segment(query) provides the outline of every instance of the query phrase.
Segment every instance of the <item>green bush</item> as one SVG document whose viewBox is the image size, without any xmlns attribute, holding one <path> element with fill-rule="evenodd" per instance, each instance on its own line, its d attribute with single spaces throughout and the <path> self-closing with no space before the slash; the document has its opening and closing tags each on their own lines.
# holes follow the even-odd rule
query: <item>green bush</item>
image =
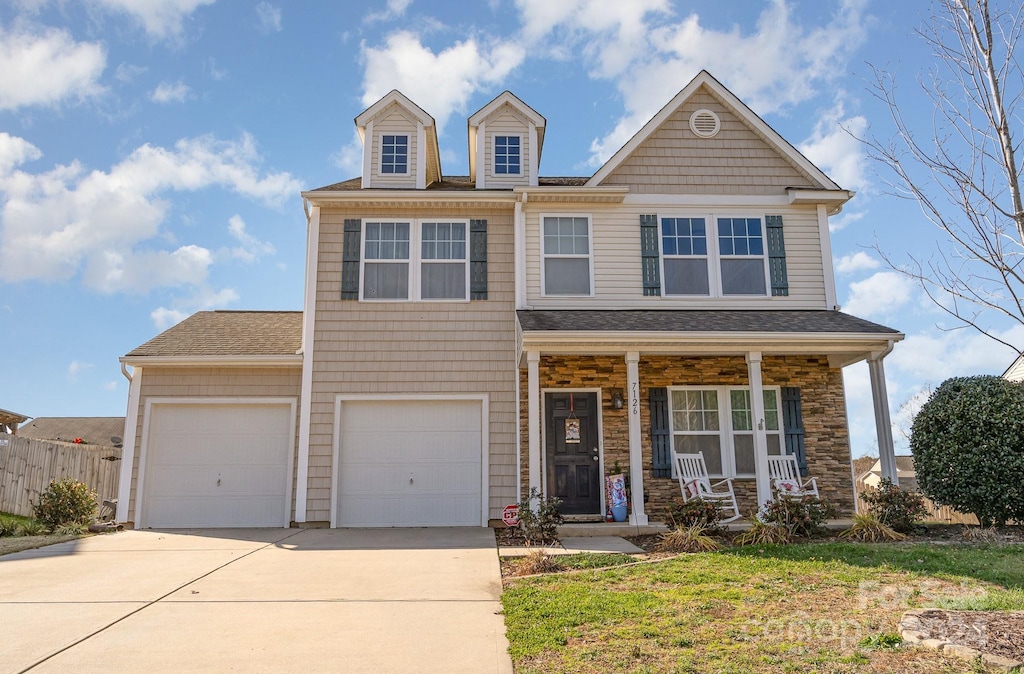
<svg viewBox="0 0 1024 674">
<path fill-rule="evenodd" d="M 827 520 L 836 516 L 838 511 L 827 501 L 820 499 L 812 495 L 807 495 L 800 497 L 781 495 L 772 501 L 766 503 L 758 512 L 757 519 L 768 525 L 774 525 L 782 527 L 793 537 L 811 537 L 820 531 Z"/>
<path fill-rule="evenodd" d="M 905 533 L 913 533 L 918 527 L 919 523 L 928 512 L 924 502 L 924 497 L 916 491 L 905 490 L 896 485 L 888 478 L 883 478 L 878 488 L 868 488 L 862 495 L 870 513 L 876 516 L 880 523 L 898 532 Z"/>
<path fill-rule="evenodd" d="M 975 513 L 984 527 L 993 524 L 1003 526 L 1010 520 L 1024 522 L 1024 422 L 1024 384 L 1010 382 L 994 375 L 950 379 L 942 383 L 932 394 L 914 420 L 910 444 L 914 457 L 917 480 L 924 494 L 940 505 L 949 506 L 962 513 Z"/>
<path fill-rule="evenodd" d="M 530 497 L 519 504 L 519 527 L 528 545 L 538 544 L 543 545 L 557 541 L 557 528 L 565 520 L 558 508 L 561 504 L 561 500 L 553 497 L 549 498 L 542 496 L 537 489 L 533 488 L 530 493 Z M 537 501 L 536 512 L 533 508 L 533 501 Z"/>
<path fill-rule="evenodd" d="M 721 510 L 717 503 L 698 498 L 684 501 L 680 496 L 672 500 L 666 508 L 668 524 L 671 530 L 681 528 L 698 527 L 713 532 L 719 528 L 721 516 Z"/>
<path fill-rule="evenodd" d="M 88 525 L 93 519 L 97 510 L 96 493 L 84 483 L 70 478 L 64 478 L 58 481 L 51 481 L 47 489 L 40 494 L 39 503 L 33 504 L 34 518 L 52 531 L 63 525 L 71 524 Z"/>
<path fill-rule="evenodd" d="M 4 516 L 0 516 L 0 537 L 13 536 L 17 534 L 20 525 L 19 521 L 13 518 Z"/>
</svg>

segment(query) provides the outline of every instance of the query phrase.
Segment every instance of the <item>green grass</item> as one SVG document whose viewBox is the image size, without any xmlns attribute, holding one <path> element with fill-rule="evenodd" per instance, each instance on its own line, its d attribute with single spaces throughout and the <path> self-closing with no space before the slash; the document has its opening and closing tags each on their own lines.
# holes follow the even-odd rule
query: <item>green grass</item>
<svg viewBox="0 0 1024 674">
<path fill-rule="evenodd" d="M 1005 590 L 995 589 L 996 590 L 982 591 L 975 595 L 941 600 L 937 603 L 938 607 L 956 610 L 1010 611 L 1024 611 L 1024 590 L 1018 589 L 1009 589 Z"/>
<path fill-rule="evenodd" d="M 627 554 L 615 553 L 580 553 L 582 554 L 564 555 L 559 556 L 558 560 L 566 569 L 592 569 L 615 566 L 632 563 L 638 561 L 632 556 Z"/>
<path fill-rule="evenodd" d="M 604 570 L 510 580 L 502 599 L 512 657 L 520 674 L 531 672 L 949 672 L 963 672 L 964 662 L 934 651 L 902 648 L 868 648 L 872 638 L 887 643 L 904 610 L 987 592 L 1012 603 L 1020 599 L 1013 592 L 1024 586 L 1024 545 L 994 546 L 873 545 L 850 543 L 754 547 L 681 556 L 654 563 Z"/>
</svg>

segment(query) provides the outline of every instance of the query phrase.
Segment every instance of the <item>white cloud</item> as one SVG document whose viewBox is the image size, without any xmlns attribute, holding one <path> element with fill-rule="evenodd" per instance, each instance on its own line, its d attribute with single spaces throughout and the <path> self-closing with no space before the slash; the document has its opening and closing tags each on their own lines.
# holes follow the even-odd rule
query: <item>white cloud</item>
<svg viewBox="0 0 1024 674">
<path fill-rule="evenodd" d="M 141 25 L 150 36 L 160 39 L 176 37 L 182 33 L 184 21 L 200 6 L 212 4 L 215 0 L 92 0 L 93 3 L 111 11 L 120 12 L 128 15 Z"/>
<path fill-rule="evenodd" d="M 336 153 L 332 154 L 331 158 L 335 165 L 342 169 L 347 175 L 354 176 L 360 175 L 362 171 L 363 151 L 363 145 L 358 133 L 354 128 L 352 132 L 352 137 L 349 142 L 341 147 Z"/>
<path fill-rule="evenodd" d="M 849 274 L 860 271 L 876 269 L 881 265 L 880 261 L 864 252 L 860 251 L 855 253 L 843 256 L 835 261 L 835 268 L 838 273 L 843 274 Z"/>
<path fill-rule="evenodd" d="M 13 136 L 5 132 L 0 132 L 0 177 L 7 175 L 12 169 L 24 163 L 38 159 L 42 156 L 41 151 L 29 142 L 19 137 Z"/>
<path fill-rule="evenodd" d="M 147 71 L 147 67 L 124 63 L 120 63 L 115 72 L 115 78 L 119 81 L 127 83 L 132 81 L 137 77 Z"/>
<path fill-rule="evenodd" d="M 910 302 L 915 287 L 912 281 L 902 274 L 894 271 L 883 271 L 876 273 L 864 280 L 851 283 L 849 287 L 850 293 L 847 300 L 842 306 L 844 312 L 865 318 L 886 316 Z"/>
<path fill-rule="evenodd" d="M 228 230 L 230 235 L 241 244 L 231 249 L 230 255 L 234 258 L 249 262 L 254 262 L 264 255 L 276 253 L 275 247 L 268 242 L 261 241 L 249 234 L 246 230 L 246 225 L 242 217 L 235 213 L 229 220 Z"/>
<path fill-rule="evenodd" d="M 79 374 L 94 367 L 94 365 L 90 363 L 86 363 L 75 360 L 70 363 L 67 369 L 67 380 L 71 383 L 76 383 L 78 379 Z"/>
<path fill-rule="evenodd" d="M 247 134 L 235 141 L 222 141 L 209 136 L 180 140 L 172 149 L 142 145 L 107 172 L 87 169 L 77 162 L 57 166 L 48 172 L 34 174 L 15 169 L 0 176 L 0 278 L 7 281 L 31 280 L 57 281 L 70 279 L 80 272 L 86 286 L 102 292 L 143 292 L 155 287 L 202 283 L 213 260 L 209 251 L 198 246 L 182 246 L 174 250 L 151 250 L 146 243 L 157 238 L 170 206 L 168 193 L 219 187 L 271 205 L 279 204 L 299 190 L 299 183 L 288 173 L 260 173 L 260 159 L 253 138 Z"/>
<path fill-rule="evenodd" d="M 215 291 L 207 286 L 198 288 L 195 294 L 188 298 L 177 300 L 171 308 L 161 306 L 154 310 L 150 315 L 157 329 L 164 330 L 183 320 L 198 311 L 221 308 L 239 300 L 238 294 L 234 289 L 226 288 L 219 291 Z"/>
<path fill-rule="evenodd" d="M 365 23 L 370 23 L 378 21 L 387 21 L 403 17 L 408 7 L 412 4 L 412 0 L 387 0 L 386 7 L 384 11 L 372 13 L 366 16 L 364 20 Z"/>
<path fill-rule="evenodd" d="M 833 216 L 829 218 L 829 228 L 830 232 L 837 232 L 862 219 L 866 216 L 864 211 L 853 211 L 845 210 L 838 216 Z"/>
<path fill-rule="evenodd" d="M 157 87 L 150 95 L 150 99 L 155 102 L 163 104 L 171 103 L 175 102 L 180 103 L 185 101 L 188 97 L 190 93 L 190 88 L 180 80 L 176 82 L 161 82 Z"/>
<path fill-rule="evenodd" d="M 504 81 L 510 72 L 522 62 L 526 54 L 522 46 L 513 41 L 493 40 L 483 44 L 473 37 L 458 43 L 436 54 L 421 43 L 419 36 L 409 31 L 400 31 L 389 35 L 382 47 L 363 47 L 362 54 L 365 64 L 362 102 L 368 107 L 393 89 L 398 89 L 436 118 L 439 131 L 443 129 L 450 114 L 465 111 L 467 100 L 479 89 Z"/>
<path fill-rule="evenodd" d="M 12 110 L 29 105 L 54 105 L 71 98 L 81 100 L 95 96 L 105 91 L 98 81 L 106 65 L 106 51 L 101 44 L 75 41 L 67 31 L 52 28 L 40 33 L 21 31 L 8 31 L 0 27 L 0 72 L 4 73 L 0 81 L 0 110 Z"/>
<path fill-rule="evenodd" d="M 857 139 L 866 136 L 868 125 L 866 118 L 862 116 L 845 117 L 844 107 L 841 101 L 820 117 L 811 136 L 799 146 L 799 150 L 813 163 L 821 169 L 842 188 L 860 192 L 867 187 L 866 169 L 867 157 L 864 144 Z"/>
<path fill-rule="evenodd" d="M 228 70 L 219 68 L 215 59 L 211 57 L 206 61 L 205 68 L 211 78 L 215 81 L 221 81 L 227 78 L 228 74 Z"/>
<path fill-rule="evenodd" d="M 157 329 L 161 330 L 165 330 L 186 319 L 192 314 L 179 310 L 160 307 L 151 312 L 150 316 Z"/>
<path fill-rule="evenodd" d="M 116 391 L 118 388 L 118 381 L 114 380 L 108 382 L 104 384 L 103 388 L 107 391 Z"/>
<path fill-rule="evenodd" d="M 263 1 L 257 4 L 255 9 L 258 19 L 260 32 L 267 34 L 274 32 L 280 32 L 282 29 L 282 14 L 281 9 L 272 5 L 269 2 Z"/>
</svg>

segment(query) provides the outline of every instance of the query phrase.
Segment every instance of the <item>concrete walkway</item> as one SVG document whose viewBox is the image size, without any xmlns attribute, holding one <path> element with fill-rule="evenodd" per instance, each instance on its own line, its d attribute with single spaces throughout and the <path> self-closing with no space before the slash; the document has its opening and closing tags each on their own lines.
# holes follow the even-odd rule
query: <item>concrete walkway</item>
<svg viewBox="0 0 1024 674">
<path fill-rule="evenodd" d="M 500 604 L 500 574 L 493 533 L 488 529 L 463 529 L 127 531 L 0 557 L 0 672 L 219 672 L 460 672 L 512 674 Z"/>
</svg>

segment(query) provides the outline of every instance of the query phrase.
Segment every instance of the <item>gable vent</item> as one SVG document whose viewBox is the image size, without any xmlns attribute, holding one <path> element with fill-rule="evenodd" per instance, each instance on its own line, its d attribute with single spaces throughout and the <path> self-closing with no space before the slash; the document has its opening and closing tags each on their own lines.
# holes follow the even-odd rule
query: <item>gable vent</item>
<svg viewBox="0 0 1024 674">
<path fill-rule="evenodd" d="M 720 130 L 720 119 L 713 111 L 705 109 L 701 109 L 694 112 L 691 116 L 689 121 L 689 125 L 692 131 L 697 135 L 701 137 L 708 138 L 715 136 Z"/>
</svg>

